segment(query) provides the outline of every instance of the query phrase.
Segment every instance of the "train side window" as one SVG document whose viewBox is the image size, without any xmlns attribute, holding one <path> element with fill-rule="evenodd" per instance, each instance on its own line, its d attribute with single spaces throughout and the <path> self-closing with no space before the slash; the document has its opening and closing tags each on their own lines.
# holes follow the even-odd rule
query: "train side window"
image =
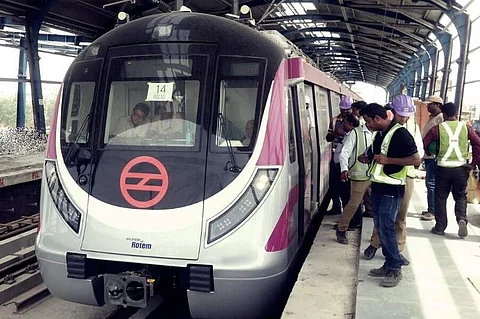
<svg viewBox="0 0 480 319">
<path fill-rule="evenodd" d="M 251 150 L 255 143 L 261 110 L 260 103 L 262 96 L 262 90 L 266 61 L 260 58 L 229 56 L 220 56 L 217 70 L 218 76 L 217 88 L 218 106 L 217 110 L 214 114 L 213 129 L 215 141 L 212 144 L 220 151 L 226 150 L 229 145 L 242 151 Z"/>
<path fill-rule="evenodd" d="M 290 163 L 294 163 L 296 160 L 296 151 L 295 138 L 295 134 L 293 116 L 293 103 L 290 89 L 288 92 L 288 135 L 289 151 L 289 155 Z"/>
</svg>

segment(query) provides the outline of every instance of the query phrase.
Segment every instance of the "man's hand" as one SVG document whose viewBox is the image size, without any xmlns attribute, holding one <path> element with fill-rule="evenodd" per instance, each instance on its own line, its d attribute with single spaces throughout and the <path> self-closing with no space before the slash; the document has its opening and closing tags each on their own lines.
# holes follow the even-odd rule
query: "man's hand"
<svg viewBox="0 0 480 319">
<path fill-rule="evenodd" d="M 341 171 L 341 175 L 340 177 L 342 182 L 347 182 L 349 179 L 349 171 L 347 170 L 342 172 Z"/>
<path fill-rule="evenodd" d="M 333 135 L 340 136 L 345 136 L 346 132 L 345 134 L 344 130 L 338 127 L 336 127 L 333 133 L 335 134 Z"/>
<path fill-rule="evenodd" d="M 368 156 L 365 155 L 365 154 L 361 154 L 363 155 L 358 156 L 358 160 L 362 163 L 364 164 L 368 164 L 370 162 Z"/>
<path fill-rule="evenodd" d="M 379 154 L 374 156 L 374 160 L 379 164 L 383 164 L 384 165 L 389 164 L 389 158 L 382 154 Z"/>
</svg>

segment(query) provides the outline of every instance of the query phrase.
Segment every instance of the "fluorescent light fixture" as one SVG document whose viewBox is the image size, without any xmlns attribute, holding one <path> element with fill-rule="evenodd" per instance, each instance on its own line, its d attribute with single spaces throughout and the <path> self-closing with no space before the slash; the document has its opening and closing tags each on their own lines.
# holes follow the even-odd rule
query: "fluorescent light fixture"
<svg viewBox="0 0 480 319">
<path fill-rule="evenodd" d="M 314 4 L 310 2 L 305 2 L 307 3 L 302 3 L 304 9 L 307 10 L 316 10 L 316 8 Z"/>
<path fill-rule="evenodd" d="M 301 3 L 295 2 L 296 3 L 291 3 L 291 4 L 294 8 L 296 12 L 300 15 L 305 15 L 306 13 L 304 8 Z"/>
</svg>

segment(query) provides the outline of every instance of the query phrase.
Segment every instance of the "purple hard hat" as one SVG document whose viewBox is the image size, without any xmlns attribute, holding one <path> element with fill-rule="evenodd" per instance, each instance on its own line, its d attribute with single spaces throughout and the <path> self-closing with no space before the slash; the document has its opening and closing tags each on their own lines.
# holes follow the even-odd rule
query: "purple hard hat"
<svg viewBox="0 0 480 319">
<path fill-rule="evenodd" d="M 339 104 L 340 109 L 350 109 L 353 102 L 352 98 L 349 96 L 342 96 L 341 100 Z"/>
<path fill-rule="evenodd" d="M 412 98 L 406 95 L 402 94 L 397 96 L 393 99 L 393 108 L 395 112 L 396 113 L 401 116 L 409 117 L 414 115 L 415 113 L 415 106 Z"/>
</svg>

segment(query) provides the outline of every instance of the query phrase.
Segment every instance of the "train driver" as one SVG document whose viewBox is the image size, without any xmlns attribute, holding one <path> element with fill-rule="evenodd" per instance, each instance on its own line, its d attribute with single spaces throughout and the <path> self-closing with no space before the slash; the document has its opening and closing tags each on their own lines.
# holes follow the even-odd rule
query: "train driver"
<svg viewBox="0 0 480 319">
<path fill-rule="evenodd" d="M 115 129 L 115 135 L 119 135 L 124 138 L 135 138 L 137 137 L 144 138 L 147 134 L 149 130 L 149 126 L 150 122 L 147 118 L 149 113 L 149 106 L 142 102 L 136 104 L 130 117 L 126 116 L 121 117 L 118 122 Z"/>
</svg>

